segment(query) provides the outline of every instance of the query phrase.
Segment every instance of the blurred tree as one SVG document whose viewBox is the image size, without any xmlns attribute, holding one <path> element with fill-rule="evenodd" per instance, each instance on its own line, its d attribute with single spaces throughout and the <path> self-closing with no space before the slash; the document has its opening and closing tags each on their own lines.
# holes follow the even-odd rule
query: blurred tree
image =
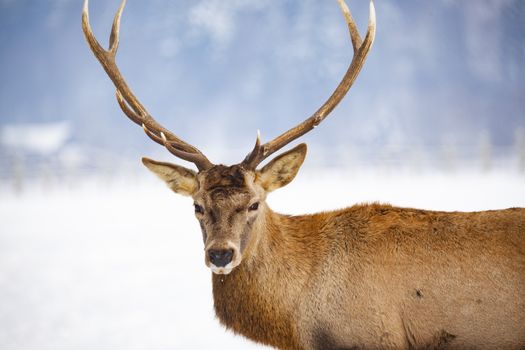
<svg viewBox="0 0 525 350">
<path fill-rule="evenodd" d="M 525 173 L 525 129 L 521 128 L 518 128 L 515 133 L 515 137 L 516 141 L 515 143 L 516 147 L 515 151 L 518 159 L 518 169 L 521 173 Z"/>
<path fill-rule="evenodd" d="M 490 134 L 486 129 L 480 134 L 479 147 L 479 152 L 481 163 L 481 169 L 483 172 L 487 172 L 491 170 L 493 165 L 492 160 L 492 146 L 491 141 Z"/>
</svg>

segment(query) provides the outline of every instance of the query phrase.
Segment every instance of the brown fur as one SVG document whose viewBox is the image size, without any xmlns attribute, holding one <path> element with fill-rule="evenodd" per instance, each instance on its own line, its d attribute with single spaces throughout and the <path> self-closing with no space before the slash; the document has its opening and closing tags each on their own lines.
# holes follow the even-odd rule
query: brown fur
<svg viewBox="0 0 525 350">
<path fill-rule="evenodd" d="M 231 269 L 214 269 L 206 256 L 206 264 L 213 269 L 213 291 L 215 310 L 219 319 L 226 327 L 255 341 L 282 349 L 525 349 L 525 208 L 468 213 L 427 211 L 376 204 L 363 204 L 337 211 L 299 216 L 290 216 L 274 213 L 265 203 L 267 193 L 292 181 L 304 159 L 306 147 L 301 145 L 273 160 L 259 171 L 246 170 L 240 165 L 215 167 L 197 174 L 186 171 L 173 172 L 174 167 L 145 161 L 146 165 L 167 182 L 174 191 L 185 194 L 187 188 L 197 188 L 191 195 L 203 211 L 196 214 L 202 228 L 206 249 L 231 249 L 235 251 Z M 187 183 L 184 189 L 173 188 L 173 183 Z M 259 203 L 257 210 L 249 210 L 254 202 Z"/>
<path fill-rule="evenodd" d="M 266 209 L 264 230 L 256 234 L 264 235 L 252 257 L 244 257 L 242 264 L 229 275 L 213 275 L 213 286 L 215 309 L 218 317 L 227 327 L 256 341 L 283 349 L 326 349 L 330 348 L 389 349 L 522 349 L 525 345 L 525 208 L 473 213 L 446 213 L 397 208 L 386 205 L 357 205 L 344 210 L 307 216 L 283 216 Z"/>
</svg>

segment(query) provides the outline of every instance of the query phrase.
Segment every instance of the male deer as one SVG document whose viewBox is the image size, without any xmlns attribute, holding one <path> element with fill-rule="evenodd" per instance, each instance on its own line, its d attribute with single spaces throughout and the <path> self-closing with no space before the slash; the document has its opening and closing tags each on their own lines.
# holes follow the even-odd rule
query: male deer
<svg viewBox="0 0 525 350">
<path fill-rule="evenodd" d="M 217 316 L 226 327 L 255 341 L 281 349 L 525 349 L 525 210 L 519 208 L 471 213 L 425 211 L 375 204 L 357 205 L 341 210 L 301 216 L 280 215 L 272 211 L 265 202 L 267 194 L 292 182 L 306 155 L 306 144 L 301 144 L 275 158 L 258 170 L 258 165 L 279 149 L 308 132 L 324 120 L 349 90 L 362 67 L 373 42 L 376 28 L 374 6 L 370 3 L 370 17 L 366 37 L 361 39 L 344 0 L 338 0 L 350 32 L 354 55 L 348 70 L 330 98 L 308 119 L 269 142 L 261 145 L 259 135 L 253 149 L 241 163 L 230 166 L 212 164 L 201 151 L 174 135 L 155 121 L 131 91 L 118 69 L 115 60 L 119 39 L 119 24 L 125 1 L 121 5 L 114 19 L 108 50 L 103 50 L 90 29 L 87 0 L 82 15 L 83 31 L 91 49 L 115 85 L 118 104 L 128 117 L 143 128 L 146 134 L 177 157 L 195 164 L 198 172 L 176 165 L 143 158 L 144 165 L 165 181 L 174 192 L 193 197 L 196 216 L 201 226 L 205 250 L 205 264 L 212 269 L 214 305 Z"/>
</svg>

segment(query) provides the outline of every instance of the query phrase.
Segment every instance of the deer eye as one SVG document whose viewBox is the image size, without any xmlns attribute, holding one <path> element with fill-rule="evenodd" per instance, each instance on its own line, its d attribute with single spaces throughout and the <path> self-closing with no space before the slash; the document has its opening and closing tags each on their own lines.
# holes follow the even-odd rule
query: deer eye
<svg viewBox="0 0 525 350">
<path fill-rule="evenodd" d="M 256 202 L 252 204 L 248 209 L 249 211 L 253 211 L 257 210 L 259 206 L 259 202 Z"/>
<path fill-rule="evenodd" d="M 202 214 L 204 213 L 204 211 L 203 207 L 195 203 L 194 205 L 195 211 L 195 213 Z"/>
</svg>

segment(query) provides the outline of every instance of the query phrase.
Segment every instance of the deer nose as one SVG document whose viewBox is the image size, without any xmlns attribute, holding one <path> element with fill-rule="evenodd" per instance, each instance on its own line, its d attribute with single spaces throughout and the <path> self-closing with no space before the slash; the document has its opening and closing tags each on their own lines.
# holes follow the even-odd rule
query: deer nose
<svg viewBox="0 0 525 350">
<path fill-rule="evenodd" d="M 226 250 L 209 250 L 208 254 L 211 263 L 218 267 L 223 267 L 230 263 L 232 260 L 234 251 L 232 250 L 234 249 L 228 249 Z"/>
</svg>

